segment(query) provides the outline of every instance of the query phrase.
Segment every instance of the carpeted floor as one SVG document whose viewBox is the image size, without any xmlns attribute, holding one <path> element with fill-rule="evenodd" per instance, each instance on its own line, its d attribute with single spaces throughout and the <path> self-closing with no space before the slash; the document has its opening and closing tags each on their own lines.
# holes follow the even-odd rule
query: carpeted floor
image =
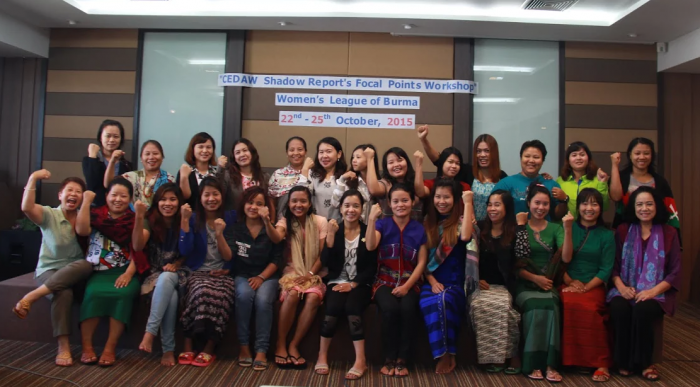
<svg viewBox="0 0 700 387">
<path fill-rule="evenodd" d="M 227 386 L 293 386 L 412 387 L 497 386 L 545 386 L 550 384 L 545 381 L 531 381 L 521 375 L 513 376 L 488 374 L 474 367 L 459 368 L 451 375 L 437 375 L 430 368 L 412 369 L 409 377 L 401 379 L 380 376 L 378 366 L 373 366 L 361 380 L 350 382 L 344 381 L 344 375 L 352 364 L 331 363 L 331 375 L 322 377 L 314 374 L 311 366 L 304 371 L 283 371 L 273 367 L 264 372 L 256 372 L 236 366 L 234 359 L 218 360 L 208 368 L 181 366 L 167 368 L 159 366 L 159 355 L 147 355 L 135 350 L 123 350 L 118 352 L 118 363 L 110 368 L 80 365 L 64 368 L 53 366 L 56 345 L 38 343 L 11 341 L 0 341 L 0 386 L 24 387 L 35 386 L 113 386 L 160 386 L 164 387 Z M 700 308 L 683 304 L 675 318 L 666 318 L 664 333 L 664 361 L 658 366 L 663 379 L 656 383 L 646 382 L 638 376 L 623 378 L 616 375 L 604 386 L 700 386 Z M 570 371 L 564 373 L 564 381 L 560 386 L 601 386 L 592 382 L 589 375 L 580 375 Z M 63 381 L 44 377 L 3 366 L 8 366 L 67 380 Z M 73 356 L 79 356 L 80 348 L 73 347 Z"/>
</svg>

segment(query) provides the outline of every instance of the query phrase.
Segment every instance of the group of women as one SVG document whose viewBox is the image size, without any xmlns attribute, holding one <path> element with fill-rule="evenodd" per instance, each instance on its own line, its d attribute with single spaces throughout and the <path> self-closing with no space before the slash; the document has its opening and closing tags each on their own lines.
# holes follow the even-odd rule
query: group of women
<svg viewBox="0 0 700 387">
<path fill-rule="evenodd" d="M 557 369 L 563 365 L 593 371 L 593 381 L 606 382 L 614 365 L 624 377 L 637 372 L 650 381 L 660 378 L 654 362 L 654 328 L 665 314 L 673 315 L 680 282 L 680 245 L 675 204 L 668 183 L 655 170 L 654 143 L 644 138 L 633 139 L 627 151 L 627 167 L 620 169 L 620 153 L 613 154 L 610 175 L 597 168 L 585 143 L 569 144 L 560 177 L 555 180 L 540 171 L 548 151 L 539 140 L 528 141 L 520 148 L 521 172 L 508 177 L 500 168 L 498 143 L 488 134 L 476 138 L 471 165 L 454 146 L 439 152 L 430 145 L 427 125 L 416 130 L 424 152 L 437 168 L 437 178 L 424 181 L 422 166 L 424 153 L 416 150 L 414 165 L 405 150 L 391 147 L 382 157 L 381 176 L 376 149 L 370 144 L 358 145 L 351 153 L 349 166 L 339 140 L 328 136 L 317 143 L 315 160 L 308 157 L 305 139 L 293 136 L 285 143 L 289 164 L 269 176 L 262 171 L 257 150 L 246 138 L 235 141 L 229 157 L 216 157 L 216 143 L 206 132 L 194 135 L 185 153 L 185 162 L 175 178 L 160 168 L 165 154 L 158 141 L 147 140 L 140 149 L 143 169 L 135 171 L 120 149 L 125 133 L 119 121 L 105 120 L 83 161 L 84 178 L 66 178 L 59 191 L 60 206 L 52 208 L 35 204 L 35 182 L 51 177 L 48 170 L 33 172 L 26 186 L 21 208 L 44 234 L 36 275 L 38 287 L 18 302 L 12 312 L 25 319 L 35 301 L 44 296 L 52 298 L 52 325 L 59 344 L 56 365 L 73 365 L 68 339 L 74 287 L 87 282 L 80 313 L 83 348 L 81 363 L 113 366 L 118 339 L 130 322 L 133 303 L 139 294 L 150 299 L 150 313 L 140 349 L 152 353 L 154 338 L 161 336 L 163 365 L 186 364 L 202 367 L 210 365 L 231 317 L 235 318 L 240 351 L 238 365 L 260 371 L 267 369 L 275 300 L 281 301 L 273 360 L 279 368 L 303 368 L 307 365 L 298 348 L 325 303 L 316 374 L 329 374 L 328 350 L 340 319 L 346 318 L 357 358 L 345 379 L 358 379 L 366 372 L 364 311 L 373 300 L 380 310 L 384 376 L 407 376 L 418 319 L 423 318 L 438 374 L 453 371 L 462 321 L 468 317 L 476 337 L 477 360 L 488 372 L 523 373 L 532 379 L 563 380 Z M 99 358 L 91 339 L 102 317 L 109 317 L 109 337 Z M 602 216 L 611 198 L 616 204 L 615 232 L 606 227 Z M 179 322 L 184 332 L 183 352 L 175 357 L 175 328 Z"/>
</svg>

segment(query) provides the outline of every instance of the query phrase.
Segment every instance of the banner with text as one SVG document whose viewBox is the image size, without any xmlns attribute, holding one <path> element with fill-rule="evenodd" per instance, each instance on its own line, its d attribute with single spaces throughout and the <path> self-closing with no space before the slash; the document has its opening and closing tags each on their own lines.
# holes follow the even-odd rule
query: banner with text
<svg viewBox="0 0 700 387">
<path fill-rule="evenodd" d="M 286 111 L 279 111 L 279 126 L 301 126 L 324 127 L 372 128 L 403 129 L 415 129 L 415 115 L 405 114 L 372 114 L 368 113 L 308 112 Z"/>
<path fill-rule="evenodd" d="M 256 87 L 261 88 L 283 88 L 306 89 L 339 90 L 356 90 L 379 91 L 406 92 L 444 93 L 461 93 L 478 94 L 478 82 L 466 80 L 435 80 L 380 78 L 323 76 L 269 75 L 248 74 L 240 73 L 226 73 L 218 75 L 218 86 Z"/>
<path fill-rule="evenodd" d="M 420 97 L 406 96 L 383 96 L 361 95 L 335 94 L 315 94 L 293 93 L 276 93 L 275 98 L 275 106 L 300 106 L 323 107 L 354 108 L 365 108 L 420 109 Z"/>
</svg>

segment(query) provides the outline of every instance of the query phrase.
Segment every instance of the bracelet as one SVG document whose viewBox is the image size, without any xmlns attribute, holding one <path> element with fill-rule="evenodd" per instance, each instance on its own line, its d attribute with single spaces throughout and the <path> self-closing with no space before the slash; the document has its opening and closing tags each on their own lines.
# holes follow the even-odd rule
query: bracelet
<svg viewBox="0 0 700 387">
<path fill-rule="evenodd" d="M 310 270 L 307 272 L 313 276 L 316 275 Z"/>
<path fill-rule="evenodd" d="M 267 279 L 261 275 L 257 275 L 257 277 L 258 277 L 264 281 Z"/>
<path fill-rule="evenodd" d="M 30 188 L 24 187 L 24 191 L 25 190 L 33 191 L 37 189 L 35 188 Z"/>
</svg>

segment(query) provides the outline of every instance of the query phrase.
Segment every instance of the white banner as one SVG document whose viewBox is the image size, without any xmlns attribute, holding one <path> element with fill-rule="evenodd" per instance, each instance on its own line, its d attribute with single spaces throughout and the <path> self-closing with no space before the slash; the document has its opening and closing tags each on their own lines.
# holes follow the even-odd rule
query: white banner
<svg viewBox="0 0 700 387">
<path fill-rule="evenodd" d="M 416 109 L 420 109 L 420 97 L 406 96 L 392 96 L 360 95 L 338 94 L 316 94 L 294 93 L 276 93 L 275 98 L 275 102 L 276 106 L 301 106 L 324 107 L 353 108 Z"/>
<path fill-rule="evenodd" d="M 415 115 L 407 114 L 381 114 L 359 113 L 317 112 L 279 111 L 279 126 L 301 126 L 324 127 L 372 128 L 405 129 L 415 129 Z"/>
<path fill-rule="evenodd" d="M 274 88 L 314 89 L 331 90 L 356 90 L 379 91 L 407 92 L 442 93 L 463 93 L 478 94 L 478 82 L 466 80 L 441 80 L 378 78 L 350 77 L 322 76 L 265 75 L 237 73 L 226 73 L 218 75 L 218 86 L 227 86 Z"/>
</svg>

